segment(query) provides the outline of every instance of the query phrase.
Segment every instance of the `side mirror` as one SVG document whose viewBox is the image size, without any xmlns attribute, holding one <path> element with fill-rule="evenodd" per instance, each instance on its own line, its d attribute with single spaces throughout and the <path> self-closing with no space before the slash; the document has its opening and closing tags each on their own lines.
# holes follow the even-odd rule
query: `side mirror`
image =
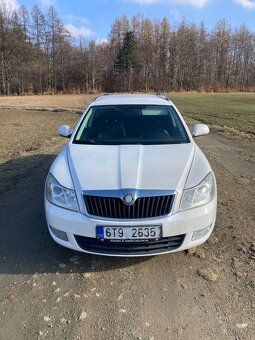
<svg viewBox="0 0 255 340">
<path fill-rule="evenodd" d="M 58 131 L 59 135 L 65 137 L 69 138 L 71 136 L 72 132 L 72 131 L 69 125 L 61 125 L 60 127 L 59 125 Z"/>
<path fill-rule="evenodd" d="M 203 124 L 198 124 L 194 125 L 192 132 L 193 137 L 196 137 L 208 134 L 209 132 L 209 127 L 207 125 Z"/>
</svg>

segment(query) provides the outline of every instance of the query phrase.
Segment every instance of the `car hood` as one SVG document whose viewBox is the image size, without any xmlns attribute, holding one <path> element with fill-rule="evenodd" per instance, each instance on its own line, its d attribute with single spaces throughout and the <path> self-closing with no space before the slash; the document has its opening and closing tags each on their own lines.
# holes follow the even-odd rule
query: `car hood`
<svg viewBox="0 0 255 340">
<path fill-rule="evenodd" d="M 179 190 L 183 190 L 192 162 L 194 154 L 194 146 L 192 142 L 185 144 L 159 145 L 87 145 L 69 144 L 68 151 L 68 161 L 72 177 L 75 185 L 77 189 L 86 190 L 114 190 L 131 188 L 136 189 Z"/>
</svg>

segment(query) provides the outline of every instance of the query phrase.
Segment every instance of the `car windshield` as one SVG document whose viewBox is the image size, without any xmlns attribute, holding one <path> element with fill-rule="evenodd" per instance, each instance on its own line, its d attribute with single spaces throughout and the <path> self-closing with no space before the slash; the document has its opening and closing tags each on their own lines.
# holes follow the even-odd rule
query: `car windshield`
<svg viewBox="0 0 255 340">
<path fill-rule="evenodd" d="M 167 105 L 115 105 L 113 106 L 92 106 L 85 116 L 78 129 L 74 138 L 73 143 L 80 144 L 106 144 L 110 145 L 131 144 L 174 144 L 189 143 L 190 141 L 186 131 L 180 119 L 173 106 Z"/>
</svg>

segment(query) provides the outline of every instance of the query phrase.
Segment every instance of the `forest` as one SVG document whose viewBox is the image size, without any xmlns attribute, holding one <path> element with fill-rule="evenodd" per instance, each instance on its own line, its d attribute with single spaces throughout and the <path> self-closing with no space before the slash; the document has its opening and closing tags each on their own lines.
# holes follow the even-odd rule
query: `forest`
<svg viewBox="0 0 255 340">
<path fill-rule="evenodd" d="M 151 19 L 139 14 L 130 18 L 124 16 L 116 18 L 111 27 L 107 41 L 102 42 L 84 37 L 76 38 L 66 29 L 62 20 L 53 5 L 44 13 L 36 4 L 30 12 L 22 5 L 18 10 L 12 10 L 1 3 L 0 8 L 0 95 L 76 93 L 151 91 L 187 91 L 210 92 L 255 91 L 255 33 L 250 31 L 245 25 L 233 28 L 226 20 L 222 19 L 209 31 L 204 23 L 197 25 L 184 20 L 178 23 L 172 22 L 171 18 Z"/>
</svg>

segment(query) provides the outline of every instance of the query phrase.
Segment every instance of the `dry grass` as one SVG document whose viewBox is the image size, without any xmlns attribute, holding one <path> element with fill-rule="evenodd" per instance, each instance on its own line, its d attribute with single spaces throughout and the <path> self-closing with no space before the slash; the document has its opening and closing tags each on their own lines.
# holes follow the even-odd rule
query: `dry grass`
<svg viewBox="0 0 255 340">
<path fill-rule="evenodd" d="M 38 95 L 36 96 L 0 96 L 0 108 L 26 108 L 67 108 L 80 110 L 84 110 L 87 106 L 97 95 Z"/>
<path fill-rule="evenodd" d="M 67 143 L 68 139 L 58 136 L 57 128 L 60 124 L 65 123 L 73 127 L 79 118 L 78 114 L 63 112 L 33 111 L 0 109 L 0 195 L 5 192 L 15 187 L 21 183 L 27 183 L 36 167 L 40 167 L 44 164 L 50 165 L 54 158 L 56 153 Z"/>
<path fill-rule="evenodd" d="M 79 115 L 73 113 L 40 111 L 3 110 L 0 109 L 0 145 L 1 149 L 0 158 L 0 163 L 2 163 L 13 158 L 26 155 L 30 151 L 36 150 L 47 143 L 51 142 L 53 138 L 57 137 L 57 127 L 63 123 L 69 124 L 73 128 L 79 117 Z"/>
</svg>

